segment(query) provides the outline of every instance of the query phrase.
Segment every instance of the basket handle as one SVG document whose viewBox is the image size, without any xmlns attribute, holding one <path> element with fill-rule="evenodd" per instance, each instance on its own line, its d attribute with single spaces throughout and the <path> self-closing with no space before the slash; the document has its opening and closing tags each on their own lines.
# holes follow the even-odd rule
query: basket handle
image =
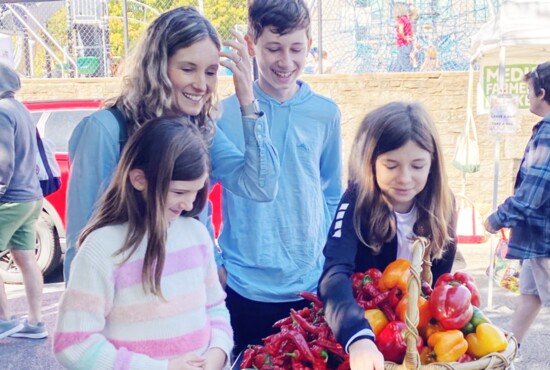
<svg viewBox="0 0 550 370">
<path fill-rule="evenodd" d="M 432 278 L 431 269 L 431 263 L 429 251 L 427 247 L 429 243 L 428 239 L 423 237 L 418 237 L 414 242 L 412 248 L 412 261 L 410 269 L 411 274 L 408 281 L 408 302 L 405 322 L 407 329 L 405 336 L 407 344 L 407 349 L 403 365 L 407 369 L 419 369 L 421 364 L 419 354 L 416 345 L 417 339 L 419 335 L 417 327 L 419 321 L 418 300 L 420 295 L 421 283 L 421 273 L 427 282 L 431 283 Z"/>
</svg>

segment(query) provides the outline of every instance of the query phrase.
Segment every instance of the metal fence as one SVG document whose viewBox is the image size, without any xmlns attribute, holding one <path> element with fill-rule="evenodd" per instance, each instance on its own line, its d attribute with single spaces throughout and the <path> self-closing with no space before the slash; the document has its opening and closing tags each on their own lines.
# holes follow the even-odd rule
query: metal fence
<svg viewBox="0 0 550 370">
<path fill-rule="evenodd" d="M 0 58 L 10 59 L 20 72 L 27 77 L 99 77 L 116 75 L 116 68 L 148 24 L 162 12 L 183 5 L 194 5 L 214 23 L 223 38 L 228 38 L 230 29 L 246 30 L 247 0 L 63 0 L 33 1 L 3 0 L 0 6 Z M 306 0 L 311 11 L 313 46 L 304 73 L 366 73 L 391 71 L 397 57 L 395 8 L 399 2 L 388 0 Z M 429 49 L 436 52 L 441 70 L 466 70 L 468 66 L 470 38 L 498 9 L 500 0 L 409 0 L 405 3 L 409 9 L 415 38 L 413 57 L 416 61 L 410 71 L 420 70 Z"/>
</svg>

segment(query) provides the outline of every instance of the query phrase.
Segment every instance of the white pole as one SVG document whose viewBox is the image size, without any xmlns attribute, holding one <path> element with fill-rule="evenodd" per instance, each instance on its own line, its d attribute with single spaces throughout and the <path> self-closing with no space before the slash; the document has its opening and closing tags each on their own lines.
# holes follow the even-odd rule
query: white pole
<svg viewBox="0 0 550 370">
<path fill-rule="evenodd" d="M 490 250 L 489 257 L 490 255 L 489 268 L 488 297 L 487 298 L 487 310 L 492 310 L 493 287 L 494 283 L 494 255 L 498 239 L 496 235 L 491 235 Z M 493 212 L 497 210 L 498 187 L 499 172 L 500 162 L 500 134 L 497 134 L 496 138 L 495 149 L 494 173 L 493 192 L 493 201 L 492 208 Z"/>
<path fill-rule="evenodd" d="M 122 13 L 123 19 L 123 24 L 124 44 L 124 57 L 127 58 L 129 49 L 129 41 L 128 20 L 128 15 L 127 0 L 123 0 L 123 15 Z"/>
<path fill-rule="evenodd" d="M 496 235 L 492 235 L 491 238 L 490 248 L 489 275 L 487 304 L 487 310 L 492 310 L 493 287 L 494 283 L 494 255 L 498 239 Z M 499 177 L 500 155 L 500 145 L 501 133 L 497 133 L 496 137 L 495 150 L 494 173 L 493 196 L 492 211 L 495 212 L 498 204 L 498 185 Z M 505 62 L 506 50 L 504 46 L 501 45 L 499 55 L 499 73 L 498 78 L 499 90 L 499 94 L 505 94 Z"/>
</svg>

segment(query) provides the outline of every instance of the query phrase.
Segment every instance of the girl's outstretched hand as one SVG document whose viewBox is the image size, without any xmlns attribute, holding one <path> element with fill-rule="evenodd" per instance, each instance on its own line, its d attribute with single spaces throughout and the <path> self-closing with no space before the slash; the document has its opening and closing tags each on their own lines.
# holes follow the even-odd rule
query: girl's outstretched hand
<svg viewBox="0 0 550 370">
<path fill-rule="evenodd" d="M 247 43 L 243 35 L 236 31 L 230 31 L 235 38 L 232 40 L 225 40 L 222 45 L 230 47 L 231 51 L 223 51 L 219 54 L 222 58 L 220 62 L 221 65 L 231 70 L 236 94 L 242 108 L 243 107 L 249 105 L 254 101 L 253 86 L 253 80 L 251 60 L 248 50 Z"/>
<path fill-rule="evenodd" d="M 349 345 L 350 363 L 351 370 L 384 370 L 384 359 L 382 353 L 379 351 L 374 342 L 368 339 L 361 339 Z"/>
<path fill-rule="evenodd" d="M 171 359 L 169 362 L 168 370 L 201 370 L 205 369 L 206 361 L 204 357 L 193 354 L 187 354 Z"/>
</svg>

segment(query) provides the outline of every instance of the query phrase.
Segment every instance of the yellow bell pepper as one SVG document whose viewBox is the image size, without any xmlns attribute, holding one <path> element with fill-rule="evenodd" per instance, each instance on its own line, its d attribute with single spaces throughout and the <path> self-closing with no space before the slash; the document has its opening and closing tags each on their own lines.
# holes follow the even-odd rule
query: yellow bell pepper
<svg viewBox="0 0 550 370">
<path fill-rule="evenodd" d="M 372 330 L 375 335 L 376 336 L 389 322 L 387 318 L 383 312 L 379 309 L 370 309 L 366 310 L 364 314 L 366 319 L 368 320 Z"/>
<path fill-rule="evenodd" d="M 505 350 L 508 344 L 507 339 L 503 331 L 493 324 L 485 323 L 481 323 L 476 328 L 475 333 L 471 333 L 466 336 L 466 339 L 468 343 L 468 354 L 476 358 L 479 358 L 494 352 L 500 352 Z"/>
<path fill-rule="evenodd" d="M 454 362 L 465 353 L 468 351 L 468 344 L 460 330 L 448 330 L 441 332 L 437 332 L 431 335 L 428 339 L 428 346 L 433 349 L 437 362 Z"/>
</svg>

